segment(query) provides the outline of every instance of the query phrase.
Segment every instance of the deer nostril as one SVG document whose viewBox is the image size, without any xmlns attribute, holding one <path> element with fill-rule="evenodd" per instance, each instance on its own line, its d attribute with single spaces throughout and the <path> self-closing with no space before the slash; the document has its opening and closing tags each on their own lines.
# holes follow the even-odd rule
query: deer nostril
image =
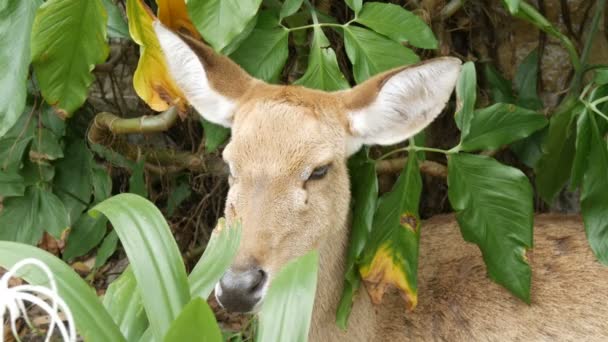
<svg viewBox="0 0 608 342">
<path fill-rule="evenodd" d="M 256 277 L 252 283 L 252 286 L 249 291 L 251 293 L 257 292 L 259 290 L 263 287 L 266 281 L 267 276 L 266 272 L 261 269 L 260 268 L 257 272 Z"/>
</svg>

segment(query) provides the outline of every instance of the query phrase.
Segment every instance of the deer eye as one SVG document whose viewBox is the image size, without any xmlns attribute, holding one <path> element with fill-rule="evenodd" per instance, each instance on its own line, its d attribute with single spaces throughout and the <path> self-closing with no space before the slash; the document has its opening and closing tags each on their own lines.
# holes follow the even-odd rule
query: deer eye
<svg viewBox="0 0 608 342">
<path fill-rule="evenodd" d="M 326 164 L 328 165 L 321 166 L 314 169 L 310 175 L 308 179 L 309 180 L 316 180 L 324 178 L 327 174 L 330 168 L 330 164 Z"/>
</svg>

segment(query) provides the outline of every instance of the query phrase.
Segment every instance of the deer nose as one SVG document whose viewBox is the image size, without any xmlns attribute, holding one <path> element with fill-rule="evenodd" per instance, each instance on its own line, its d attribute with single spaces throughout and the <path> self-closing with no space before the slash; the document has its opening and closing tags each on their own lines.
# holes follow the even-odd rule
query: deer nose
<svg viewBox="0 0 608 342">
<path fill-rule="evenodd" d="M 218 301 L 226 310 L 233 312 L 251 312 L 255 306 L 263 297 L 263 289 L 267 281 L 267 273 L 258 267 L 252 267 L 244 271 L 238 271 L 231 269 L 227 270 L 216 286 L 215 296 Z"/>
</svg>

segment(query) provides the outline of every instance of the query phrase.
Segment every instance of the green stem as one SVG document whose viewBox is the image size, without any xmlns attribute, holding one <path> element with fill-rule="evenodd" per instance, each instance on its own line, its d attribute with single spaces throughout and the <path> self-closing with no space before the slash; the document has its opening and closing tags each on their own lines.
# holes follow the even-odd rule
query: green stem
<svg viewBox="0 0 608 342">
<path fill-rule="evenodd" d="M 313 24 L 291 28 L 285 27 L 284 28 L 290 32 L 299 30 L 312 28 L 317 27 L 335 27 L 344 28 L 345 24 L 323 23 L 316 23 L 318 24 Z"/>
<path fill-rule="evenodd" d="M 390 156 L 397 153 L 407 151 L 408 153 L 422 151 L 427 152 L 431 152 L 440 153 L 448 155 L 449 154 L 453 154 L 458 152 L 456 149 L 446 150 L 435 148 L 415 146 L 416 145 L 410 145 L 405 147 L 396 149 L 385 154 L 379 158 L 375 160 L 378 161 L 385 159 Z"/>
</svg>

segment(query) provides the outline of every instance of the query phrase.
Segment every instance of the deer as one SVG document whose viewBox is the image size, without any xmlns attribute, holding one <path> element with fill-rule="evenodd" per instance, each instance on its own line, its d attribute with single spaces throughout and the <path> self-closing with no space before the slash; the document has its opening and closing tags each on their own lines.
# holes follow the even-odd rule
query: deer
<svg viewBox="0 0 608 342">
<path fill-rule="evenodd" d="M 364 145 L 391 145 L 405 140 L 424 129 L 441 113 L 455 88 L 462 62 L 454 57 L 440 57 L 381 73 L 348 90 L 326 92 L 297 86 L 268 84 L 249 75 L 235 63 L 189 35 L 170 30 L 157 21 L 154 27 L 171 76 L 195 110 L 207 120 L 231 128 L 231 137 L 222 154 L 230 173 L 225 215 L 228 222 L 238 218 L 242 224 L 242 238 L 235 259 L 215 287 L 215 295 L 220 305 L 232 312 L 255 312 L 260 306 L 274 276 L 289 261 L 314 249 L 319 251 L 318 284 L 309 333 L 309 341 L 466 340 L 491 340 L 608 339 L 608 270 L 597 262 L 587 244 L 579 216 L 537 215 L 535 222 L 535 248 L 527 253 L 533 272 L 531 305 L 524 303 L 487 278 L 479 248 L 462 240 L 454 215 L 440 215 L 423 222 L 420 242 L 419 301 L 416 310 L 408 313 L 397 293 L 391 293 L 381 306 L 374 306 L 365 290 L 361 290 L 355 298 L 348 327 L 344 332 L 335 323 L 335 314 L 342 290 L 350 226 L 349 216 L 350 184 L 346 160 Z"/>
</svg>

